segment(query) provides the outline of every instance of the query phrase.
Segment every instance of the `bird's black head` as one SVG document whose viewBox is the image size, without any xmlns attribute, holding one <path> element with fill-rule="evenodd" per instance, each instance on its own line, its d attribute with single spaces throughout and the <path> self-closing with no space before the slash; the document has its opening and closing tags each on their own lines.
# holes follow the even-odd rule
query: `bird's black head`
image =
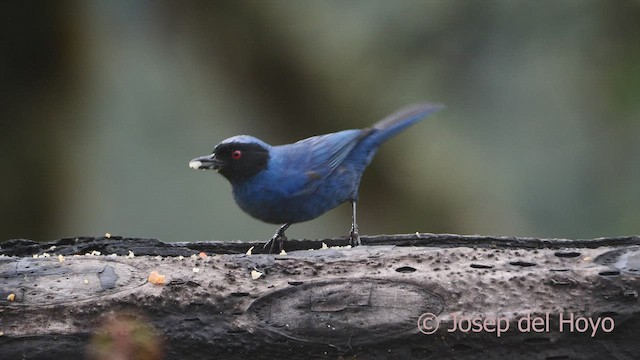
<svg viewBox="0 0 640 360">
<path fill-rule="evenodd" d="M 217 171 L 231 182 L 239 182 L 250 178 L 257 174 L 266 168 L 269 160 L 269 146 L 259 141 L 242 141 L 232 138 L 224 141 L 215 147 L 212 154 L 193 159 L 189 164 L 190 168 L 206 170 L 212 169 Z"/>
</svg>

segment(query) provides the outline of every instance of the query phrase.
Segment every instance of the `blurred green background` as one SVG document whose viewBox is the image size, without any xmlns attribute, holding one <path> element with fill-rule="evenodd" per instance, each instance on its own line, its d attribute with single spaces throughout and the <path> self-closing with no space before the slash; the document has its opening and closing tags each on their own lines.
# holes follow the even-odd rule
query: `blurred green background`
<svg viewBox="0 0 640 360">
<path fill-rule="evenodd" d="M 0 133 L 1 198 L 0 239 L 29 238 L 42 241 L 71 236 L 111 234 L 158 238 L 165 241 L 254 240 L 268 239 L 278 227 L 251 219 L 234 204 L 227 180 L 212 172 L 195 172 L 186 166 L 191 158 L 209 153 L 216 142 L 236 134 L 252 134 L 272 144 L 287 143 L 313 135 L 367 126 L 404 105 L 420 101 L 442 102 L 448 109 L 420 123 L 383 146 L 362 181 L 359 217 L 362 234 L 432 232 L 580 238 L 640 234 L 640 1 L 451 1 L 95 1 L 3 1 L 0 5 L 2 51 L 0 97 L 2 129 Z M 347 235 L 350 224 L 350 207 L 346 204 L 314 221 L 291 226 L 289 238 L 320 238 Z"/>
</svg>

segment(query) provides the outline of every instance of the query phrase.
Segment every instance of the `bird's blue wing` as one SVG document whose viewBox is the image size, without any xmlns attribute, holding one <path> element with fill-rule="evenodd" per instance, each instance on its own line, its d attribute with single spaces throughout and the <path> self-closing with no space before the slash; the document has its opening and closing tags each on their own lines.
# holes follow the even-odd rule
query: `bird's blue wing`
<svg viewBox="0 0 640 360">
<path fill-rule="evenodd" d="M 297 153 L 301 161 L 291 165 L 296 168 L 295 171 L 299 176 L 304 176 L 301 188 L 299 188 L 295 195 L 300 195 L 315 191 L 318 185 L 341 164 L 365 135 L 368 130 L 354 129 L 308 138 L 287 146 L 287 151 Z"/>
<path fill-rule="evenodd" d="M 402 109 L 380 121 L 369 128 L 349 130 L 308 138 L 289 145 L 281 146 L 283 152 L 288 153 L 282 158 L 296 159 L 282 166 L 285 172 L 282 182 L 291 185 L 287 188 L 293 196 L 313 193 L 324 180 L 339 168 L 350 155 L 349 166 L 343 167 L 347 172 L 339 178 L 345 182 L 336 186 L 342 186 L 357 180 L 366 166 L 370 163 L 378 146 L 389 138 L 430 114 L 443 108 L 439 104 L 419 104 Z"/>
<path fill-rule="evenodd" d="M 363 137 L 365 131 L 357 129 L 358 130 L 347 130 L 335 133 L 317 136 L 302 140 L 296 143 L 309 150 L 309 161 L 307 165 L 310 170 L 317 171 L 321 173 L 330 172 L 336 169 L 349 154 Z"/>
<path fill-rule="evenodd" d="M 416 122 L 435 112 L 441 110 L 444 106 L 437 104 L 418 104 L 401 109 L 376 123 L 372 127 L 364 129 L 349 130 L 317 136 L 302 140 L 294 144 L 307 148 L 310 152 L 309 168 L 322 172 L 328 168 L 329 172 L 335 170 L 361 141 L 365 139 L 362 144 L 364 148 L 362 148 L 363 158 L 367 158 L 380 144 Z M 364 162 L 368 165 L 370 158 Z"/>
</svg>

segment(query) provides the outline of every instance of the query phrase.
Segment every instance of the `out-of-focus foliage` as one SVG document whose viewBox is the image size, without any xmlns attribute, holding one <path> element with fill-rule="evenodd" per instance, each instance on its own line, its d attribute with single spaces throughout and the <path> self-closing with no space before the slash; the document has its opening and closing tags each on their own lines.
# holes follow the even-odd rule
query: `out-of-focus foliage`
<svg viewBox="0 0 640 360">
<path fill-rule="evenodd" d="M 276 228 L 244 215 L 233 202 L 229 186 L 221 176 L 189 170 L 187 160 L 206 153 L 220 140 L 239 133 L 252 134 L 276 145 L 313 135 L 368 125 L 400 107 L 416 101 L 440 101 L 449 107 L 384 145 L 362 182 L 359 218 L 362 233 L 444 232 L 565 237 L 590 237 L 640 233 L 640 4 L 636 1 L 150 1 L 95 1 L 2 2 L 0 82 L 0 165 L 3 171 L 0 181 L 0 239 L 19 238 L 50 240 L 65 236 L 112 234 L 161 238 L 166 241 L 193 241 L 211 239 L 267 239 Z M 308 238 L 346 235 L 350 224 L 349 206 L 343 206 L 314 221 L 293 226 L 287 235 Z"/>
</svg>

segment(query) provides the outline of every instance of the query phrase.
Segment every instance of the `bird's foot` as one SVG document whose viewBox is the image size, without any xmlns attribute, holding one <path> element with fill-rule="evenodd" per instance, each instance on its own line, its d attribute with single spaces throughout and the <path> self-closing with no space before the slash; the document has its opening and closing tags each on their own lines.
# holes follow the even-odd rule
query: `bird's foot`
<svg viewBox="0 0 640 360">
<path fill-rule="evenodd" d="M 352 228 L 350 232 L 349 239 L 350 245 L 353 247 L 361 245 L 361 241 L 359 236 L 358 229 L 356 228 Z"/>
<path fill-rule="evenodd" d="M 291 224 L 292 223 L 286 223 L 280 227 L 276 232 L 269 242 L 268 242 L 263 246 L 263 250 L 269 247 L 269 254 L 273 253 L 274 247 L 276 242 L 278 242 L 279 250 L 279 252 L 281 252 L 285 249 L 283 247 L 284 243 L 287 239 L 285 235 L 285 232 Z"/>
<path fill-rule="evenodd" d="M 277 241 L 278 244 L 278 252 L 282 252 L 284 248 L 284 243 L 287 239 L 286 235 L 282 235 L 277 233 L 263 246 L 263 249 L 268 249 L 268 254 L 270 254 L 274 253 L 274 248 Z"/>
</svg>

